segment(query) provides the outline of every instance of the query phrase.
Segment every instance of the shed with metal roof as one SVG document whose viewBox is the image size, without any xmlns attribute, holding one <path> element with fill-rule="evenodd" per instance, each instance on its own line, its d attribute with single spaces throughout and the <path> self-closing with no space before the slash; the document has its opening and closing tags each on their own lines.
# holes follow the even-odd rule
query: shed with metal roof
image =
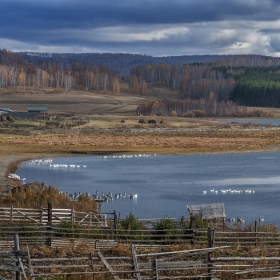
<svg viewBox="0 0 280 280">
<path fill-rule="evenodd" d="M 48 107 L 26 107 L 26 111 L 31 112 L 42 113 L 46 113 L 48 109 Z"/>
</svg>

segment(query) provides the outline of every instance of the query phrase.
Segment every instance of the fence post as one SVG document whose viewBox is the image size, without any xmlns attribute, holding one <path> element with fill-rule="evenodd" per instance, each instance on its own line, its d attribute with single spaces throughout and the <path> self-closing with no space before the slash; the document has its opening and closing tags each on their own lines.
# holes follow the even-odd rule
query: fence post
<svg viewBox="0 0 280 280">
<path fill-rule="evenodd" d="M 10 220 L 12 223 L 13 219 L 13 206 L 11 206 L 10 215 Z"/>
<path fill-rule="evenodd" d="M 196 217 L 191 215 L 190 220 L 190 227 L 192 235 L 192 241 L 190 242 L 194 243 L 195 241 L 195 235 L 196 221 Z"/>
<path fill-rule="evenodd" d="M 214 229 L 208 228 L 207 232 L 208 244 L 208 248 L 212 248 L 214 247 L 215 231 Z M 207 280 L 211 280 L 212 278 L 212 265 L 211 260 L 212 252 L 208 252 L 207 257 L 208 268 L 207 271 L 208 276 L 206 278 Z"/>
<path fill-rule="evenodd" d="M 257 247 L 257 241 L 258 243 L 257 238 L 257 221 L 255 221 L 254 231 L 255 233 L 255 247 Z"/>
<path fill-rule="evenodd" d="M 40 214 L 40 222 L 42 225 L 43 221 L 43 206 L 41 206 L 40 211 L 41 209 Z"/>
<path fill-rule="evenodd" d="M 157 260 L 157 256 L 155 256 L 154 261 L 154 265 L 155 275 L 155 279 L 158 280 L 159 278 L 158 273 Z"/>
<path fill-rule="evenodd" d="M 114 224 L 115 234 L 115 238 L 118 242 L 118 237 L 117 234 L 118 236 L 117 231 L 117 217 L 116 210 L 114 210 Z"/>
<path fill-rule="evenodd" d="M 14 246 L 15 256 L 17 260 L 16 263 L 17 268 L 19 268 L 20 264 L 18 260 L 19 256 L 18 252 L 19 250 L 19 238 L 17 234 L 15 234 L 14 237 Z M 13 279 L 17 280 L 21 280 L 20 271 L 17 270 L 14 275 L 16 277 Z"/>
<path fill-rule="evenodd" d="M 48 202 L 48 221 L 47 226 L 48 224 L 47 231 L 50 233 L 47 233 L 47 238 L 46 242 L 48 246 L 51 246 L 51 240 L 52 236 L 50 235 L 52 235 L 51 230 L 52 232 L 52 203 L 50 202 Z"/>
<path fill-rule="evenodd" d="M 75 213 L 74 206 L 71 210 L 71 223 L 74 224 L 75 222 Z"/>
<path fill-rule="evenodd" d="M 92 216 L 92 210 L 89 214 L 90 218 L 90 223 L 89 221 L 90 225 L 91 227 L 92 225 L 92 218 L 93 214 Z"/>
</svg>

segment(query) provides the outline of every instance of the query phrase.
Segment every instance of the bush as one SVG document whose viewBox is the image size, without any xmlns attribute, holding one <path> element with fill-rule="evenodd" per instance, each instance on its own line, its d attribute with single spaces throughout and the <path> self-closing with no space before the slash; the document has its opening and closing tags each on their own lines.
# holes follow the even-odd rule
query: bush
<svg viewBox="0 0 280 280">
<path fill-rule="evenodd" d="M 193 110 L 193 112 L 196 118 L 197 117 L 207 117 L 207 113 L 205 111 L 201 110 Z"/>
<path fill-rule="evenodd" d="M 153 225 L 154 233 L 157 237 L 156 239 L 165 239 L 167 235 L 168 236 L 171 235 L 178 234 L 178 227 L 176 223 L 170 218 L 169 218 L 166 216 L 165 218 L 161 219 Z"/>
<path fill-rule="evenodd" d="M 126 218 L 125 220 L 121 221 L 121 228 L 127 230 L 143 230 L 146 228 L 143 225 L 141 221 L 139 221 L 130 211 L 130 213 Z"/>
<path fill-rule="evenodd" d="M 130 213 L 126 218 L 125 220 L 121 221 L 120 225 L 120 229 L 126 230 L 125 235 L 131 235 L 135 237 L 136 238 L 132 238 L 133 239 L 142 239 L 142 237 L 144 234 L 145 227 L 144 226 L 141 221 L 139 221 L 130 211 Z M 130 240 L 131 238 L 130 236 Z"/>
</svg>

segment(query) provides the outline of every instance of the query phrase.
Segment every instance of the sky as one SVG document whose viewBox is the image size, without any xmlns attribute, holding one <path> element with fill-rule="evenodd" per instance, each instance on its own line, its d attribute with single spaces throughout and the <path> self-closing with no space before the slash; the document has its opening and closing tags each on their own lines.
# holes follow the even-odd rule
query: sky
<svg viewBox="0 0 280 280">
<path fill-rule="evenodd" d="M 119 53 L 142 54 L 156 56 L 189 55 L 222 54 L 257 54 L 271 56 L 280 56 L 280 0 L 117 0 L 0 0 L 1 13 L 0 20 L 0 49 L 6 49 L 10 51 L 25 51 L 59 53 Z"/>
</svg>

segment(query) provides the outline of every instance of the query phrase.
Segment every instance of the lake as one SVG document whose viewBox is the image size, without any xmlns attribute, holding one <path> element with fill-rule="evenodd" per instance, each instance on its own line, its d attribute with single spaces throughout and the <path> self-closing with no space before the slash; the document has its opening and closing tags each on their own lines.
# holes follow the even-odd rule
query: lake
<svg viewBox="0 0 280 280">
<path fill-rule="evenodd" d="M 26 177 L 26 182 L 41 181 L 56 187 L 60 190 L 72 193 L 77 192 L 87 192 L 91 194 L 112 193 L 113 195 L 127 193 L 126 197 L 122 197 L 109 202 L 103 202 L 102 212 L 113 212 L 115 209 L 122 219 L 131 212 L 138 218 L 162 218 L 166 216 L 179 219 L 182 215 L 188 216 L 186 205 L 190 205 L 218 203 L 224 203 L 227 217 L 241 217 L 248 223 L 256 221 L 259 217 L 263 217 L 266 223 L 280 224 L 280 151 L 270 152 L 223 154 L 172 155 L 142 155 L 120 156 L 93 156 L 53 158 L 51 164 L 35 164 L 31 161 L 20 165 L 17 173 L 21 178 Z M 129 199 L 127 194 L 137 194 L 137 198 Z"/>
<path fill-rule="evenodd" d="M 245 123 L 249 123 L 262 125 L 264 126 L 269 125 L 273 126 L 278 127 L 280 126 L 280 119 L 274 118 L 276 119 L 264 119 L 260 118 L 252 119 L 248 118 L 244 119 L 237 118 L 235 119 L 222 119 L 218 120 L 221 122 L 228 123 L 241 123 L 239 124 Z"/>
</svg>

